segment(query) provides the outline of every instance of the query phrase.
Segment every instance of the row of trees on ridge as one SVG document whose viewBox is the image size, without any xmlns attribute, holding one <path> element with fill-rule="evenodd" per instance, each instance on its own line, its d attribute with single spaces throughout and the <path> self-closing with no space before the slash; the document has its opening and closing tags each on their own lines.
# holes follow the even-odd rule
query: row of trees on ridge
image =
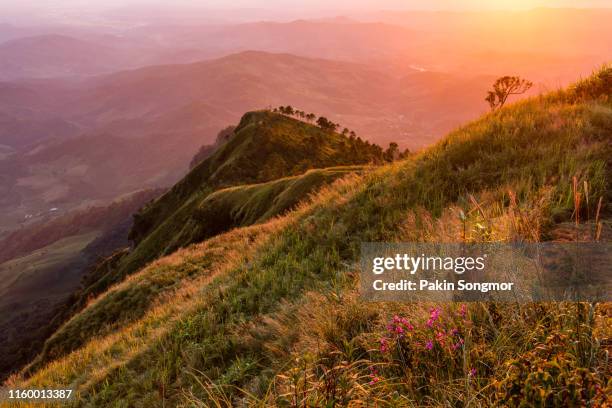
<svg viewBox="0 0 612 408">
<path fill-rule="evenodd" d="M 323 116 L 318 117 L 313 113 L 307 113 L 299 109 L 295 109 L 290 105 L 286 106 L 281 106 L 272 110 L 273 112 L 297 118 L 310 123 L 315 124 L 322 129 L 334 132 L 336 132 L 340 129 L 341 125 L 333 122 Z M 345 127 L 340 133 L 346 136 L 356 137 L 356 133 Z"/>
<path fill-rule="evenodd" d="M 316 124 L 321 129 L 332 132 L 338 132 L 342 126 L 339 124 L 334 122 L 323 116 L 318 116 L 313 113 L 307 113 L 301 110 L 295 108 L 290 105 L 285 106 L 281 106 L 272 109 L 272 112 L 296 118 L 312 124 Z M 407 149 L 400 151 L 398 143 L 391 142 L 386 150 L 375 144 L 371 145 L 379 150 L 379 154 L 382 159 L 389 162 L 407 157 L 411 152 Z M 362 140 L 361 138 L 357 136 L 355 131 L 349 129 L 344 127 L 339 133 L 360 144 L 370 145 L 370 142 Z"/>
</svg>

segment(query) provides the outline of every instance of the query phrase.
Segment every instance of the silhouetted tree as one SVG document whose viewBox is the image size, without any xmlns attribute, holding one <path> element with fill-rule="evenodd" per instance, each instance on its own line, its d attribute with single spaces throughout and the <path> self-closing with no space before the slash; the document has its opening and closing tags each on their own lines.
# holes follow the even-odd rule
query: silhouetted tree
<svg viewBox="0 0 612 408">
<path fill-rule="evenodd" d="M 381 148 L 382 158 L 387 161 L 390 162 L 400 159 L 405 159 L 410 154 L 410 150 L 407 149 L 401 152 L 397 143 L 391 141 L 388 148 L 383 153 Z"/>
<path fill-rule="evenodd" d="M 375 153 L 376 158 L 376 162 L 379 163 L 383 161 L 384 159 L 384 152 L 382 147 L 378 145 L 374 144 L 373 146 Z"/>
<path fill-rule="evenodd" d="M 306 116 L 306 120 L 309 122 L 313 122 L 316 118 L 316 115 L 312 113 L 308 113 Z"/>
<path fill-rule="evenodd" d="M 282 114 L 292 116 L 294 113 L 295 112 L 292 106 L 288 105 L 286 106 L 280 106 L 278 109 L 278 111 Z"/>
<path fill-rule="evenodd" d="M 493 85 L 493 90 L 489 91 L 485 99 L 489 104 L 492 110 L 503 107 L 507 99 L 511 95 L 523 94 L 533 86 L 533 83 L 525 79 L 523 79 L 517 76 L 505 76 L 497 79 Z"/>
<path fill-rule="evenodd" d="M 383 157 L 386 161 L 391 162 L 396 160 L 400 158 L 400 153 L 398 144 L 394 142 L 390 142 L 389 147 L 384 151 Z"/>
<path fill-rule="evenodd" d="M 325 117 L 322 116 L 317 119 L 317 124 L 321 129 L 335 131 L 337 127 L 338 126 L 334 123 L 330 121 Z"/>
</svg>

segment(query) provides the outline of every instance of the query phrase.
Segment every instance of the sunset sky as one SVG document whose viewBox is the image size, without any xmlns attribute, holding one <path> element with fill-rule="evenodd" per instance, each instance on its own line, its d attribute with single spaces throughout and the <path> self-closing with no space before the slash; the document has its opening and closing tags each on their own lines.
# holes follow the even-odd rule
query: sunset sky
<svg viewBox="0 0 612 408">
<path fill-rule="evenodd" d="M 521 9 L 537 7 L 612 7 L 612 0 L 583 0 L 579 1 L 569 0 L 335 0 L 331 1 L 327 0 L 234 0 L 229 7 L 226 0 L 175 0 L 172 6 L 191 6 L 217 8 L 254 8 L 272 9 L 282 7 L 320 10 L 329 9 L 345 10 L 356 9 L 378 10 L 383 9 L 419 9 L 442 10 L 472 10 L 495 9 Z M 13 1 L 9 0 L 0 5 L 0 10 L 9 10 L 13 11 L 27 9 L 50 10 L 60 8 L 72 8 L 101 9 L 131 5 L 160 5 L 169 3 L 162 0 L 33 0 Z"/>
</svg>

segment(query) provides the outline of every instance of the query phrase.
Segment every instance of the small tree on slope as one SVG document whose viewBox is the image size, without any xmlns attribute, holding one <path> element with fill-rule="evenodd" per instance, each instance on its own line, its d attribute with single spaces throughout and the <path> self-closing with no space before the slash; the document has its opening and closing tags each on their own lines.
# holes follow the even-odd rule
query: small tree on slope
<svg viewBox="0 0 612 408">
<path fill-rule="evenodd" d="M 523 79 L 517 76 L 505 76 L 497 79 L 494 84 L 492 91 L 488 91 L 488 95 L 485 99 L 489 104 L 492 111 L 503 106 L 510 95 L 514 95 L 523 94 L 533 86 L 533 83 L 525 79 Z"/>
</svg>

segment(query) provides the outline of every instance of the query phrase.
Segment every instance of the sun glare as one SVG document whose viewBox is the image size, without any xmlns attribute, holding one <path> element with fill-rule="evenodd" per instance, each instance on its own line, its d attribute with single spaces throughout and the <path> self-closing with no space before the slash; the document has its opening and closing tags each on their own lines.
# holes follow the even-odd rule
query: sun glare
<svg viewBox="0 0 612 408">
<path fill-rule="evenodd" d="M 520 10 L 531 9 L 541 7 L 551 6 L 550 2 L 539 0 L 461 0 L 455 3 L 465 3 L 465 8 L 469 8 L 475 10 Z"/>
<path fill-rule="evenodd" d="M 488 5 L 494 4 L 496 8 L 503 9 L 528 9 L 537 7 L 542 6 L 542 1 L 534 0 L 496 0 L 490 1 L 483 1 L 483 6 Z"/>
</svg>

